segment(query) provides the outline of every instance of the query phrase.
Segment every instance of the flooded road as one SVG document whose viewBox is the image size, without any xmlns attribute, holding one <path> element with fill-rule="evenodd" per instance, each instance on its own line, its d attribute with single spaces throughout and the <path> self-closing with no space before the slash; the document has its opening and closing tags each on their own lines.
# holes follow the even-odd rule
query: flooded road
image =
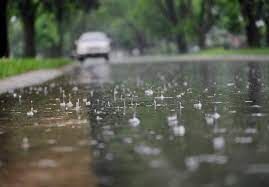
<svg viewBox="0 0 269 187">
<path fill-rule="evenodd" d="M 269 115 L 269 104 L 268 100 L 269 86 L 269 65 L 265 63 L 225 63 L 219 62 L 211 63 L 174 63 L 110 65 L 99 62 L 94 63 L 88 62 L 68 75 L 42 85 L 19 90 L 0 96 L 0 186 L 81 186 L 142 187 L 153 186 L 160 187 L 167 186 L 171 187 L 182 186 L 186 187 L 207 186 L 269 186 L 269 131 L 268 127 Z"/>
</svg>

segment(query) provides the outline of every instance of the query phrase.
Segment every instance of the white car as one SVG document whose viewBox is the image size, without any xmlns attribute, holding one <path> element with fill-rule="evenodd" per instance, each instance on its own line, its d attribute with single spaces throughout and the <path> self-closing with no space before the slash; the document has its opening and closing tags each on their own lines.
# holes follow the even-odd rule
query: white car
<svg viewBox="0 0 269 187">
<path fill-rule="evenodd" d="M 83 60 L 88 57 L 103 57 L 107 60 L 109 60 L 109 55 L 111 48 L 111 41 L 107 36 L 105 33 L 99 32 L 88 32 L 83 34 L 82 34 L 78 40 L 76 42 L 76 55 L 79 60 Z"/>
</svg>

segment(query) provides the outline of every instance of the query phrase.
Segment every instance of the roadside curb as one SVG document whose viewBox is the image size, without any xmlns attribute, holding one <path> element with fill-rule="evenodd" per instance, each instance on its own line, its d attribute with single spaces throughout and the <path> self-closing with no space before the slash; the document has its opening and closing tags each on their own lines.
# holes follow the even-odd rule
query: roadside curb
<svg viewBox="0 0 269 187">
<path fill-rule="evenodd" d="M 38 70 L 32 71 L 18 75 L 17 75 L 0 80 L 0 94 L 2 94 L 17 89 L 36 85 L 41 84 L 48 81 L 56 78 L 62 75 L 71 71 L 76 67 L 78 66 L 78 63 L 73 63 L 57 69 L 52 69 Z"/>
</svg>

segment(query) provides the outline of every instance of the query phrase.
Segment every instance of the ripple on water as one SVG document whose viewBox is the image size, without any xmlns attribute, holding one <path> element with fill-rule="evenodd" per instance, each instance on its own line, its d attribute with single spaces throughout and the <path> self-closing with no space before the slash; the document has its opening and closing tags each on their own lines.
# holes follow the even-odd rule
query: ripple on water
<svg viewBox="0 0 269 187">
<path fill-rule="evenodd" d="M 248 144 L 253 143 L 253 138 L 249 136 L 243 136 L 241 137 L 236 137 L 235 139 L 235 143 L 242 144 Z"/>
<path fill-rule="evenodd" d="M 59 165 L 55 160 L 47 159 L 41 159 L 43 160 L 39 160 L 37 163 L 33 164 L 37 167 L 42 169 L 53 168 L 57 167 Z"/>
<path fill-rule="evenodd" d="M 135 146 L 134 151 L 139 154 L 141 155 L 150 156 L 157 156 L 161 153 L 160 149 L 156 147 L 152 147 L 142 144 Z"/>
<path fill-rule="evenodd" d="M 68 153 L 73 152 L 77 149 L 71 146 L 57 146 L 50 149 L 54 152 L 61 153 Z"/>
<path fill-rule="evenodd" d="M 201 163 L 207 163 L 212 164 L 223 165 L 227 163 L 228 161 L 228 157 L 224 155 L 210 154 L 204 154 L 200 155 L 188 157 L 185 160 L 185 164 L 188 170 L 191 171 L 195 171 L 199 168 Z"/>
</svg>

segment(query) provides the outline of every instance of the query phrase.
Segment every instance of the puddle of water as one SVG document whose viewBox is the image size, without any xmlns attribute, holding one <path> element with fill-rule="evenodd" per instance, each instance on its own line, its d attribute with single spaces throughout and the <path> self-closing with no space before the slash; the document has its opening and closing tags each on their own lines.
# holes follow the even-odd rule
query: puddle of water
<svg viewBox="0 0 269 187">
<path fill-rule="evenodd" d="M 269 68 L 268 64 L 246 63 L 201 63 L 110 65 L 102 63 L 98 64 L 85 65 L 71 74 L 43 85 L 17 91 L 0 97 L 0 183 L 9 186 L 85 186 L 139 187 L 154 186 L 194 186 L 267 186 L 269 182 L 267 178 L 269 157 L 268 144 L 268 114 Z M 33 111 L 33 115 L 27 115 L 28 111 Z"/>
<path fill-rule="evenodd" d="M 89 113 L 92 130 L 91 135 L 95 142 L 92 146 L 95 172 L 99 178 L 99 182 L 104 186 L 126 186 L 130 187 L 143 186 L 248 186 L 266 186 L 269 180 L 258 175 L 267 175 L 268 151 L 268 99 L 268 64 L 244 63 L 235 64 L 221 63 L 194 63 L 164 64 L 155 65 L 149 64 L 122 66 L 118 65 L 112 66 L 112 79 L 114 83 L 96 89 L 92 99 L 93 103 L 89 108 Z M 129 122 L 134 120 L 134 113 L 140 124 L 134 128 Z M 114 134 L 109 136 L 104 133 L 104 126 L 108 126 Z M 99 121 L 96 118 L 97 114 L 103 119 Z M 110 159 L 106 158 L 108 154 L 114 155 Z M 108 108 L 107 102 L 111 103 Z"/>
<path fill-rule="evenodd" d="M 79 107 L 76 111 L 76 106 L 63 108 L 60 106 L 63 90 L 68 94 L 72 95 L 72 102 L 75 103 L 78 98 L 87 97 L 84 90 L 80 88 L 76 88 L 77 84 L 73 82 L 71 74 L 55 81 L 39 86 L 17 90 L 13 93 L 2 95 L 0 98 L 1 105 L 0 112 L 0 159 L 1 163 L 0 168 L 0 180 L 1 186 L 19 186 L 26 187 L 49 186 L 96 186 L 96 178 L 91 169 L 92 159 L 91 153 L 89 147 L 90 138 L 89 133 L 90 128 L 87 114 L 85 112 L 86 107 L 84 103 L 80 103 Z M 67 97 L 66 102 L 69 101 Z"/>
</svg>

